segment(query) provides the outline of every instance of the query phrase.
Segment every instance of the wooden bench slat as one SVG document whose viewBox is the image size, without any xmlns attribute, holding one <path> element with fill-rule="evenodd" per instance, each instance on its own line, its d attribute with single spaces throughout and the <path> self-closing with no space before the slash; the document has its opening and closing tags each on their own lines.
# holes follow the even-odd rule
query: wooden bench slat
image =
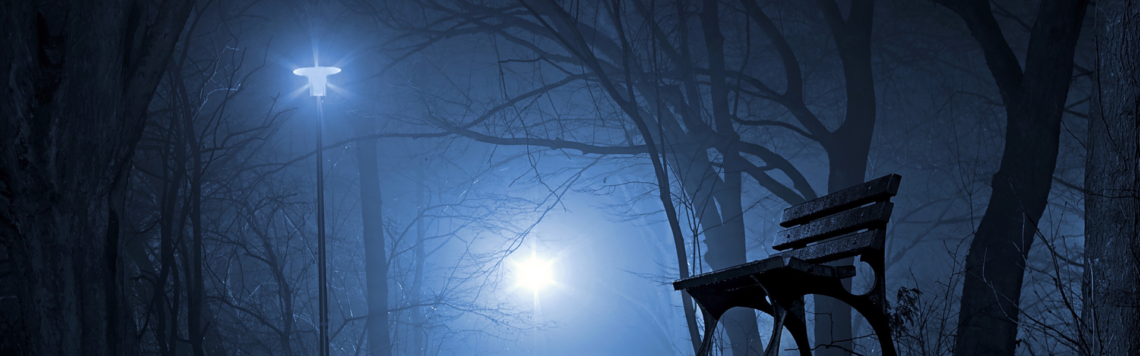
<svg viewBox="0 0 1140 356">
<path fill-rule="evenodd" d="M 785 228 L 799 225 L 818 218 L 872 202 L 879 201 L 884 201 L 897 194 L 901 178 L 898 174 L 890 174 L 858 185 L 835 192 L 819 198 L 790 207 L 784 210 L 783 216 L 780 225 Z"/>
<path fill-rule="evenodd" d="M 885 231 L 881 229 L 873 229 L 825 241 L 817 244 L 773 254 L 772 256 L 787 257 L 792 257 L 813 263 L 825 263 L 843 258 L 856 256 L 872 250 L 882 250 L 885 242 Z"/>
<path fill-rule="evenodd" d="M 796 270 L 804 273 L 821 277 L 840 278 L 849 278 L 855 276 L 855 268 L 850 266 L 830 266 L 813 264 L 798 259 L 772 257 L 747 263 L 674 281 L 673 285 L 675 290 L 707 287 L 713 285 L 718 285 L 720 289 L 726 290 L 748 286 L 755 285 L 755 281 L 751 276 L 758 276 L 782 269 Z"/>
<path fill-rule="evenodd" d="M 767 259 L 755 261 L 723 269 L 692 276 L 688 278 L 676 281 L 674 283 L 675 290 L 679 290 L 692 287 L 722 282 L 736 278 L 744 277 L 752 274 L 759 273 L 777 268 L 786 266 L 786 262 L 780 259 Z"/>
<path fill-rule="evenodd" d="M 893 208 L 893 204 L 889 202 L 880 202 L 875 204 L 846 211 L 818 219 L 806 224 L 794 227 L 778 232 L 776 238 L 776 244 L 772 247 L 777 250 L 783 250 L 801 247 L 814 242 L 864 229 L 869 229 L 885 227 L 891 215 Z"/>
</svg>

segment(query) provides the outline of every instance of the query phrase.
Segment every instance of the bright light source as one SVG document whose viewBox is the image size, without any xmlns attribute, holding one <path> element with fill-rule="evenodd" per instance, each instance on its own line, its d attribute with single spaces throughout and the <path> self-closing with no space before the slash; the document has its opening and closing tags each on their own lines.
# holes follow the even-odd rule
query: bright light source
<svg viewBox="0 0 1140 356">
<path fill-rule="evenodd" d="M 296 75 L 307 77 L 309 81 L 310 95 L 318 97 L 326 95 L 327 80 L 327 76 L 341 72 L 341 69 L 336 67 L 318 67 L 297 68 L 292 72 Z"/>
<path fill-rule="evenodd" d="M 551 262 L 538 259 L 532 256 L 531 258 L 517 265 L 518 284 L 536 291 L 545 286 L 553 283 L 552 275 L 550 268 Z"/>
</svg>

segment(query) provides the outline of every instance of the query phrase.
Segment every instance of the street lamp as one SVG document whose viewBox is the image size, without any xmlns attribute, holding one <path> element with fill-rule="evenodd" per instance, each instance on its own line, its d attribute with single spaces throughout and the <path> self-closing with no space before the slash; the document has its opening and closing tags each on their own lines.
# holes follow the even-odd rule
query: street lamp
<svg viewBox="0 0 1140 356">
<path fill-rule="evenodd" d="M 295 75 L 308 77 L 310 95 L 316 99 L 318 115 L 316 132 L 317 186 L 317 219 L 318 241 L 319 299 L 319 312 L 320 316 L 319 327 L 319 356 L 329 356 L 328 317 L 328 304 L 324 212 L 323 161 L 323 153 L 322 134 L 323 116 L 322 99 L 326 94 L 328 76 L 342 71 L 339 67 L 316 67 L 299 68 L 292 71 Z"/>
<path fill-rule="evenodd" d="M 341 69 L 337 67 L 323 67 L 317 66 L 315 67 L 298 68 L 293 71 L 295 75 L 307 77 L 309 81 L 310 95 L 314 97 L 318 97 L 318 103 L 321 97 L 326 96 L 327 76 L 340 73 Z"/>
<path fill-rule="evenodd" d="M 542 317 L 539 290 L 549 285 L 555 284 L 551 269 L 553 261 L 549 260 L 540 259 L 532 252 L 530 258 L 519 262 L 514 263 L 517 269 L 516 274 L 517 282 L 516 287 L 524 287 L 531 290 L 533 294 L 533 306 L 536 319 L 541 325 Z M 537 354 L 540 350 L 540 336 L 537 330 L 534 336 L 534 349 Z"/>
<path fill-rule="evenodd" d="M 518 284 L 536 292 L 541 288 L 553 282 L 550 269 L 551 262 L 542 260 L 532 256 L 531 258 L 518 264 Z"/>
</svg>

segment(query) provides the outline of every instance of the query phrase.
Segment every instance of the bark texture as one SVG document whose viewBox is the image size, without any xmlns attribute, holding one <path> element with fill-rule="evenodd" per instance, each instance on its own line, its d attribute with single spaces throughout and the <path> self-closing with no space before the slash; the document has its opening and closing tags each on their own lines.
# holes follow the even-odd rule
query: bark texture
<svg viewBox="0 0 1140 356">
<path fill-rule="evenodd" d="M 1086 194 L 1085 207 L 1085 243 L 1086 265 L 1083 289 L 1084 304 L 1082 318 L 1088 329 L 1083 339 L 1090 344 L 1087 354 L 1110 355 L 1140 355 L 1140 239 L 1140 119 L 1137 115 L 1140 105 L 1140 5 L 1131 0 L 1101 0 L 1096 5 L 1096 26 L 1097 64 L 1092 103 L 1092 117 L 1089 121 L 1089 133 L 1085 181 Z"/>
<path fill-rule="evenodd" d="M 0 237 L 14 264 L 23 329 L 20 338 L 24 338 L 26 355 L 127 355 L 135 353 L 135 327 L 127 304 L 123 267 L 120 219 L 128 165 L 144 126 L 146 110 L 193 4 L 189 1 L 143 2 L 119 0 L 19 1 L 5 3 L 0 25 L 4 45 L 0 47 L 0 80 L 4 85 L 5 100 L 0 101 Z"/>
</svg>

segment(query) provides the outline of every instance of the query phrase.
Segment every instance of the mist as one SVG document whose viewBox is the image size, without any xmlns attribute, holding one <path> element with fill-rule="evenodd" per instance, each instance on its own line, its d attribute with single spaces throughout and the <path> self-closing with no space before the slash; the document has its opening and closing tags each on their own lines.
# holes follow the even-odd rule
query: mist
<svg viewBox="0 0 1140 356">
<path fill-rule="evenodd" d="M 1129 1 L 740 1 L 354 0 L 34 1 L 4 4 L 0 162 L 0 355 L 762 355 L 770 344 L 777 355 L 1140 355 L 1140 127 L 1137 113 L 1140 7 Z M 869 318 L 840 300 L 811 293 L 790 297 L 792 325 L 776 319 L 778 291 L 801 290 L 810 279 L 768 283 L 755 278 L 758 310 L 739 305 L 722 313 L 675 283 L 786 255 L 792 227 L 784 210 L 898 174 L 883 221 L 832 235 L 882 231 L 883 243 L 834 258 L 810 260 L 813 271 L 853 271 L 833 281 L 882 307 Z M 802 325 L 807 344 L 799 344 L 794 325 Z M 889 320 L 888 339 L 873 326 Z"/>
</svg>

